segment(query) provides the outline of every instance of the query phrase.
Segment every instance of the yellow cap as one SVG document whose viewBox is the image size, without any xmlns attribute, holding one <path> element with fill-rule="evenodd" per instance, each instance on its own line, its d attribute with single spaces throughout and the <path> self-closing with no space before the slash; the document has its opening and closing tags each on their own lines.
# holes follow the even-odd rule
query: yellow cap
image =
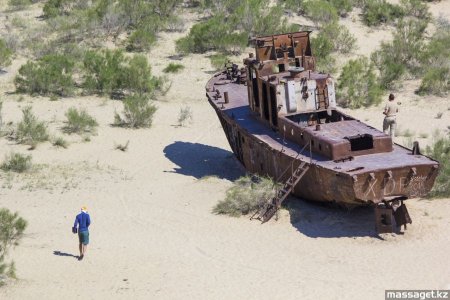
<svg viewBox="0 0 450 300">
<path fill-rule="evenodd" d="M 86 206 L 82 206 L 81 209 L 81 210 L 86 211 L 87 211 L 87 207 Z"/>
</svg>

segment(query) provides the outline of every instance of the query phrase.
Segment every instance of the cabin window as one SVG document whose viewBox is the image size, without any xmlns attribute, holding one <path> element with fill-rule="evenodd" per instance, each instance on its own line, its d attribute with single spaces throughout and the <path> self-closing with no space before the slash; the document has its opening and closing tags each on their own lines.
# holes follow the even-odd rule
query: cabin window
<svg viewBox="0 0 450 300">
<path fill-rule="evenodd" d="M 285 70 L 285 65 L 283 64 L 278 64 L 279 73 L 280 72 L 284 72 Z"/>
<path fill-rule="evenodd" d="M 359 151 L 363 150 L 372 149 L 373 147 L 373 136 L 369 134 L 361 134 L 363 135 L 358 135 L 349 137 L 345 137 L 345 139 L 349 140 L 351 147 L 351 151 Z"/>
<path fill-rule="evenodd" d="M 296 58 L 295 61 L 295 66 L 297 67 L 301 67 L 300 63 L 300 59 L 298 58 Z"/>
</svg>

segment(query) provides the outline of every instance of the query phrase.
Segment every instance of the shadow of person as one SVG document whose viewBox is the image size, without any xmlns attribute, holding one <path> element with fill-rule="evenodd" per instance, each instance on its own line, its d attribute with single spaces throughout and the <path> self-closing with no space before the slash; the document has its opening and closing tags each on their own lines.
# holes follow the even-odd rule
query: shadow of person
<svg viewBox="0 0 450 300">
<path fill-rule="evenodd" d="M 163 148 L 165 156 L 179 167 L 175 167 L 171 172 L 194 177 L 198 179 L 207 176 L 216 176 L 222 179 L 226 179 L 232 181 L 244 175 L 245 171 L 243 167 L 235 157 L 232 152 L 217 147 L 196 143 L 185 142 L 177 141 Z"/>
<path fill-rule="evenodd" d="M 315 202 L 310 202 L 293 197 L 289 197 L 283 206 L 289 210 L 291 224 L 300 232 L 308 237 L 317 238 L 357 237 L 371 237 L 378 238 L 375 227 L 375 217 L 372 207 L 357 207 L 351 210 Z"/>
<path fill-rule="evenodd" d="M 57 250 L 53 251 L 53 254 L 57 256 L 72 257 L 76 258 L 77 260 L 79 257 L 80 256 L 76 256 L 74 255 L 69 253 L 65 253 L 60 251 L 55 251 Z"/>
</svg>

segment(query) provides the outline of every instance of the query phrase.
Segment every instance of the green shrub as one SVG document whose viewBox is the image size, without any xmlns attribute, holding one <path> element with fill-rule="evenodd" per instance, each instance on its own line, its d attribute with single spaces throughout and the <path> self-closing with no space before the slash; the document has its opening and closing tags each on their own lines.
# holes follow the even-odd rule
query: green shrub
<svg viewBox="0 0 450 300">
<path fill-rule="evenodd" d="M 27 226 L 27 222 L 23 218 L 19 217 L 18 213 L 11 213 L 7 208 L 1 208 L 0 211 L 0 285 L 3 285 L 2 279 L 2 275 L 6 274 L 5 275 L 11 278 L 15 278 L 15 266 L 13 261 L 9 264 L 4 262 L 6 256 L 11 248 L 19 245 L 19 243 Z"/>
<path fill-rule="evenodd" d="M 450 137 L 440 137 L 435 141 L 431 147 L 427 147 L 426 153 L 440 163 L 440 171 L 433 188 L 429 195 L 431 197 L 450 197 Z"/>
<path fill-rule="evenodd" d="M 380 49 L 374 52 L 371 57 L 372 60 L 379 70 L 380 74 L 380 83 L 385 88 L 392 88 L 396 80 L 400 79 L 406 74 L 416 74 L 421 68 L 421 57 L 424 47 L 423 36 L 427 23 L 421 20 L 408 19 L 399 21 L 391 42 L 382 42 Z"/>
<path fill-rule="evenodd" d="M 328 0 L 336 9 L 339 15 L 343 17 L 346 17 L 347 15 L 352 9 L 355 1 L 351 0 Z"/>
<path fill-rule="evenodd" d="M 22 173 L 28 170 L 32 167 L 32 159 L 31 155 L 25 155 L 18 153 L 11 153 L 5 157 L 5 159 L 1 165 L 0 164 L 0 169 L 1 169 L 6 172 L 12 171 L 13 172 Z"/>
<path fill-rule="evenodd" d="M 443 67 L 429 67 L 426 72 L 421 82 L 418 92 L 421 95 L 428 94 L 432 94 L 440 96 L 446 96 L 450 90 L 450 66 L 445 66 Z"/>
<path fill-rule="evenodd" d="M 291 10 L 297 14 L 300 15 L 304 13 L 305 11 L 305 1 L 303 0 L 285 0 L 284 3 L 285 8 Z"/>
<path fill-rule="evenodd" d="M 271 179 L 257 176 L 250 177 L 249 175 L 238 179 L 234 182 L 232 187 L 227 190 L 225 199 L 219 202 L 213 209 L 213 213 L 220 214 L 226 214 L 235 217 L 252 213 L 260 209 L 275 195 L 275 184 Z"/>
<path fill-rule="evenodd" d="M 338 19 L 338 13 L 336 9 L 330 2 L 323 0 L 313 0 L 308 2 L 306 6 L 306 15 L 318 26 L 332 22 L 336 22 Z"/>
<path fill-rule="evenodd" d="M 213 2 L 204 5 L 211 8 L 213 17 L 196 24 L 190 29 L 189 34 L 185 37 L 177 40 L 177 50 L 182 53 L 202 53 L 212 50 L 219 51 L 225 53 L 239 53 L 247 45 L 249 37 L 253 37 L 258 35 L 271 34 L 282 32 L 294 31 L 293 26 L 289 26 L 283 12 L 283 8 L 281 4 L 271 5 L 271 1 L 267 0 L 250 0 L 246 1 L 227 1 L 219 3 Z"/>
<path fill-rule="evenodd" d="M 129 92 L 141 94 L 146 94 L 153 97 L 154 92 L 161 89 L 163 82 L 162 78 L 153 77 L 151 73 L 151 68 L 146 57 L 143 55 L 135 55 L 130 59 L 129 59 L 127 64 L 123 71 L 123 84 L 120 88 L 125 89 Z"/>
<path fill-rule="evenodd" d="M 330 22 L 323 26 L 318 34 L 318 37 L 325 39 L 332 43 L 332 51 L 336 51 L 345 54 L 350 52 L 356 49 L 356 39 L 350 32 L 346 26 L 338 24 L 338 22 Z M 326 52 L 320 57 L 325 57 Z M 324 41 L 320 41 L 323 45 Z M 327 55 L 331 53 L 329 51 Z"/>
<path fill-rule="evenodd" d="M 120 114 L 116 113 L 114 119 L 114 124 L 115 126 L 135 128 L 146 127 L 151 127 L 153 119 L 154 114 L 157 110 L 156 106 L 152 104 L 147 96 L 143 95 L 134 95 L 126 97 L 123 101 L 124 106 L 123 117 Z"/>
<path fill-rule="evenodd" d="M 10 48 L 9 48 L 4 40 L 0 38 L 0 70 L 5 67 L 9 66 L 11 63 L 11 59 L 13 52 Z"/>
<path fill-rule="evenodd" d="M 130 59 L 124 56 L 122 51 L 118 50 L 105 50 L 101 51 L 88 51 L 84 59 L 84 81 L 82 85 L 86 93 L 110 94 L 111 96 L 116 93 L 124 94 L 126 92 L 152 95 L 154 91 L 159 89 L 161 85 L 161 79 L 151 76 L 151 68 L 146 57 L 142 55 L 135 55 Z"/>
<path fill-rule="evenodd" d="M 45 18 L 52 18 L 60 15 L 67 14 L 68 14 L 70 8 L 71 0 L 48 0 L 45 4 L 43 8 L 43 14 Z"/>
<path fill-rule="evenodd" d="M 223 41 L 224 37 L 228 34 L 229 29 L 227 28 L 227 24 L 224 24 L 222 16 L 216 16 L 204 22 L 196 23 L 190 30 L 188 36 L 182 38 L 176 41 L 177 50 L 183 53 L 187 53 L 191 52 L 196 53 L 203 53 L 207 51 L 217 49 L 224 50 L 225 46 Z"/>
<path fill-rule="evenodd" d="M 134 51 L 139 52 L 146 51 L 150 50 L 151 46 L 155 44 L 156 40 L 156 34 L 152 32 L 150 32 L 145 29 L 138 29 L 132 33 L 128 39 L 128 43 L 127 48 L 128 51 Z"/>
<path fill-rule="evenodd" d="M 430 20 L 431 18 L 431 13 L 429 12 L 428 5 L 421 0 L 400 0 L 401 6 L 403 9 L 405 15 L 414 17 L 419 19 L 426 20 Z"/>
<path fill-rule="evenodd" d="M 44 122 L 39 121 L 36 116 L 32 113 L 30 105 L 22 109 L 23 117 L 22 121 L 17 125 L 16 139 L 18 143 L 25 144 L 35 147 L 38 143 L 43 142 L 48 140 L 47 127 Z"/>
<path fill-rule="evenodd" d="M 450 25 L 447 20 L 446 22 L 438 23 L 436 30 L 429 43 L 424 47 L 424 51 L 421 52 L 420 59 L 424 74 L 419 90 L 418 89 L 419 94 L 432 94 L 442 96 L 447 95 L 450 90 Z"/>
<path fill-rule="evenodd" d="M 185 68 L 184 65 L 176 63 L 169 63 L 163 70 L 164 73 L 177 73 Z"/>
<path fill-rule="evenodd" d="M 93 133 L 98 125 L 97 121 L 91 116 L 83 109 L 78 110 L 75 107 L 69 108 L 65 115 L 66 115 L 67 119 L 66 125 L 63 128 L 64 132 L 71 134 L 72 133 L 79 133 L 77 134 L 86 133 Z"/>
<path fill-rule="evenodd" d="M 94 93 L 111 95 L 115 91 L 119 89 L 123 86 L 123 75 L 126 62 L 126 58 L 124 56 L 122 51 L 118 50 L 104 50 L 102 51 L 87 51 L 83 60 L 84 72 L 84 80 L 82 85 L 85 91 L 90 94 Z"/>
<path fill-rule="evenodd" d="M 229 58 L 225 55 L 218 53 L 220 54 L 216 54 L 209 56 L 210 61 L 211 65 L 215 70 L 219 70 L 224 69 L 226 64 L 229 62 Z"/>
<path fill-rule="evenodd" d="M 66 56 L 60 55 L 46 55 L 36 62 L 29 61 L 19 69 L 19 75 L 16 76 L 15 83 L 17 92 L 26 93 L 33 95 L 50 95 L 67 96 L 72 93 L 74 86 L 74 82 L 72 76 L 74 62 Z"/>
<path fill-rule="evenodd" d="M 403 17 L 405 14 L 404 10 L 400 6 L 388 3 L 386 0 L 366 0 L 363 9 L 363 20 L 367 26 L 376 26 L 382 23 L 387 23 L 392 21 L 397 18 Z"/>
<path fill-rule="evenodd" d="M 365 57 L 364 57 L 353 60 L 350 60 L 343 68 L 342 72 L 338 80 L 338 88 L 337 99 L 340 104 L 347 107 L 354 108 L 366 107 L 380 103 L 382 99 L 383 90 L 379 85 L 376 78 L 373 67 L 369 60 Z"/>
</svg>

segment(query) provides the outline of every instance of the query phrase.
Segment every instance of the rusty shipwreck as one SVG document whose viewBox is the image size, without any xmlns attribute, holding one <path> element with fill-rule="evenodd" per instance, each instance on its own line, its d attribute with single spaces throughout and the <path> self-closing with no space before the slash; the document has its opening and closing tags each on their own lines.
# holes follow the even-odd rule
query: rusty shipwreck
<svg viewBox="0 0 450 300">
<path fill-rule="evenodd" d="M 258 217 L 264 222 L 270 219 L 286 197 L 290 194 L 312 201 L 332 202 L 345 207 L 372 205 L 376 208 L 378 232 L 389 232 L 395 223 L 399 226 L 411 222 L 403 200 L 423 196 L 431 190 L 438 172 L 439 163 L 421 154 L 417 147 L 411 150 L 394 143 L 388 135 L 340 111 L 336 106 L 335 83 L 331 75 L 315 71 L 316 60 L 311 51 L 310 31 L 259 37 L 254 40 L 256 56 L 252 52 L 243 62 L 245 66 L 230 65 L 207 82 L 206 89 L 207 99 L 215 110 L 234 154 L 249 172 L 271 177 L 283 184 L 275 197 L 259 212 Z"/>
</svg>

